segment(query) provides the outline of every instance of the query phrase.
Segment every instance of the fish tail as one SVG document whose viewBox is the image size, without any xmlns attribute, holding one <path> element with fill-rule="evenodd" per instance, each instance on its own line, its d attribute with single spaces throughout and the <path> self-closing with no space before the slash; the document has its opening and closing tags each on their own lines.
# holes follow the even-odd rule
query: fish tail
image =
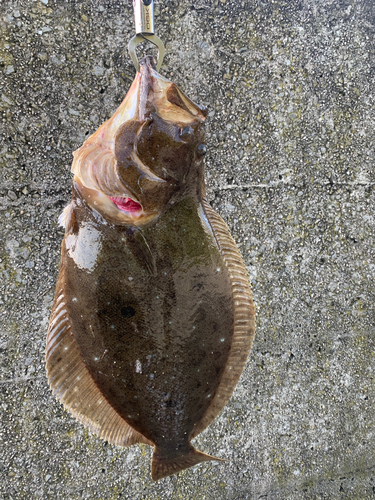
<svg viewBox="0 0 375 500">
<path fill-rule="evenodd" d="M 196 450 L 191 444 L 190 448 L 178 455 L 173 454 L 173 455 L 155 446 L 152 462 L 152 470 L 151 474 L 153 481 L 157 481 L 163 478 L 177 473 L 183 470 L 202 462 L 215 460 L 218 461 L 223 461 L 222 459 L 214 457 Z"/>
</svg>

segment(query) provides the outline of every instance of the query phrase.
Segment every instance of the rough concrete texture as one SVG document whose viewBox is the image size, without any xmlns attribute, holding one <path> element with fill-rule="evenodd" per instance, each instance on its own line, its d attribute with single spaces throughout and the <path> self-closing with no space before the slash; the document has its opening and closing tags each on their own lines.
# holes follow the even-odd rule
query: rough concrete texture
<svg viewBox="0 0 375 500">
<path fill-rule="evenodd" d="M 70 196 L 72 151 L 115 111 L 135 74 L 125 47 L 133 32 L 131 0 L 3 0 L 0 5 L 0 109 L 1 113 L 0 182 L 1 239 L 0 244 L 1 299 L 0 366 L 1 411 L 0 498 L 5 499 L 264 499 L 375 499 L 375 417 L 374 238 L 375 234 L 374 111 L 374 0 L 235 0 L 158 0 L 156 12 L 157 34 L 166 42 L 166 57 L 161 72 L 175 81 L 192 98 L 210 108 L 207 124 L 207 180 L 210 202 L 226 220 L 245 258 L 257 303 L 257 335 L 253 351 L 233 397 L 217 419 L 195 442 L 199 449 L 228 460 L 222 463 L 206 463 L 154 484 L 149 476 L 151 449 L 143 445 L 121 450 L 97 439 L 71 418 L 51 395 L 44 372 L 44 342 L 58 268 L 62 231 L 56 220 Z"/>
</svg>

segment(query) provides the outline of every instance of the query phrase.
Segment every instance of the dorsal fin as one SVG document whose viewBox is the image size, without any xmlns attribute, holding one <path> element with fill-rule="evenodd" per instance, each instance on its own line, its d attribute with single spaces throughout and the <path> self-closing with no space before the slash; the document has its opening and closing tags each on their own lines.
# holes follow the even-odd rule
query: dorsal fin
<svg viewBox="0 0 375 500">
<path fill-rule="evenodd" d="M 228 271 L 232 287 L 234 310 L 234 330 L 231 348 L 221 380 L 210 405 L 202 419 L 197 425 L 192 434 L 192 439 L 201 432 L 216 418 L 231 396 L 245 366 L 255 335 L 255 308 L 253 302 L 246 269 L 236 245 L 230 234 L 227 226 L 220 216 L 215 213 L 204 197 L 202 202 L 203 208 L 214 235 L 219 249 Z"/>
<path fill-rule="evenodd" d="M 47 374 L 50 386 L 54 394 L 63 404 L 66 410 L 91 431 L 103 439 L 114 445 L 127 446 L 137 443 L 153 444 L 142 435 L 129 426 L 113 408 L 100 391 L 86 366 L 76 344 L 67 312 L 63 283 L 64 270 L 61 269 L 54 300 L 47 338 L 46 355 L 46 362 Z"/>
</svg>

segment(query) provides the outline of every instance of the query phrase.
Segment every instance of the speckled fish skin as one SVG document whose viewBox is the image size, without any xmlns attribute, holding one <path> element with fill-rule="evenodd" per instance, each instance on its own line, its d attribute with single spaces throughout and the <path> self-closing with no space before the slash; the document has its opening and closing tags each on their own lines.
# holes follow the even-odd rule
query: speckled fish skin
<svg viewBox="0 0 375 500">
<path fill-rule="evenodd" d="M 218 414 L 230 397 L 246 362 L 254 336 L 254 308 L 245 268 L 226 225 L 205 200 L 203 164 L 205 109 L 193 103 L 175 85 L 156 73 L 152 58 L 146 57 L 140 63 L 140 70 L 124 101 L 114 115 L 75 152 L 72 170 L 74 174 L 72 200 L 62 216 L 65 228 L 60 271 L 47 339 L 46 362 L 50 386 L 67 410 L 92 431 L 113 444 L 125 446 L 140 442 L 154 446 L 152 477 L 156 480 L 215 457 L 196 451 L 191 442 Z M 111 199 L 133 200 L 133 210 L 120 209 Z"/>
</svg>

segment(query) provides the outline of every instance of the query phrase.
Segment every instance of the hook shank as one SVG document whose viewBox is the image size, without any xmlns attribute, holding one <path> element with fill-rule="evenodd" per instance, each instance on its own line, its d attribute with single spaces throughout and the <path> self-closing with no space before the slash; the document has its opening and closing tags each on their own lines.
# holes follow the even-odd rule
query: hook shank
<svg viewBox="0 0 375 500">
<path fill-rule="evenodd" d="M 164 59 L 165 48 L 163 42 L 155 35 L 154 18 L 154 0 L 133 0 L 135 27 L 136 34 L 130 41 L 128 45 L 128 50 L 131 58 L 137 71 L 139 71 L 139 65 L 135 50 L 137 45 L 146 40 L 148 40 L 158 48 L 158 58 L 156 68 L 158 72 Z"/>
</svg>

